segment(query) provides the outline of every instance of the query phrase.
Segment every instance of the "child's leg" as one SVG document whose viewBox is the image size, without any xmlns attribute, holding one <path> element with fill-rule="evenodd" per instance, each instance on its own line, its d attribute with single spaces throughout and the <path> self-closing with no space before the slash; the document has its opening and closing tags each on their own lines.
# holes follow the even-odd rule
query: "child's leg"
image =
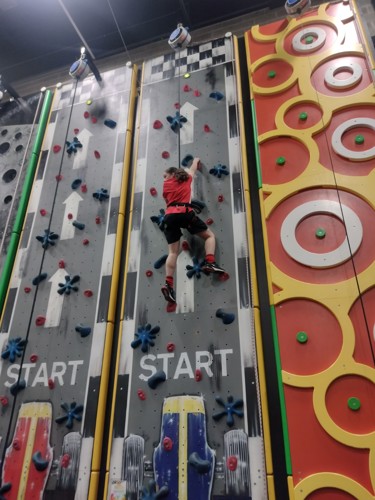
<svg viewBox="0 0 375 500">
<path fill-rule="evenodd" d="M 176 267 L 177 260 L 179 252 L 180 242 L 179 240 L 175 242 L 168 245 L 168 256 L 166 262 L 165 268 L 166 274 L 166 278 L 172 278 L 172 282 L 168 284 L 173 287 L 173 279 Z"/>
</svg>

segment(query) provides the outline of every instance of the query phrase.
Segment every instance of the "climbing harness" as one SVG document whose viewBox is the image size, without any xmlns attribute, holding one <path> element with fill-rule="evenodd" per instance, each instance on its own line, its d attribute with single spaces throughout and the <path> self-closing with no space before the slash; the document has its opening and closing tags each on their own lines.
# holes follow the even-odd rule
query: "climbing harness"
<svg viewBox="0 0 375 500">
<path fill-rule="evenodd" d="M 188 212 L 188 208 L 192 208 L 193 209 L 195 213 L 201 213 L 201 211 L 202 207 L 200 203 L 192 201 L 191 203 L 184 203 L 176 202 L 172 202 L 167 205 L 167 208 L 174 206 L 179 206 L 186 207 L 186 212 Z"/>
</svg>

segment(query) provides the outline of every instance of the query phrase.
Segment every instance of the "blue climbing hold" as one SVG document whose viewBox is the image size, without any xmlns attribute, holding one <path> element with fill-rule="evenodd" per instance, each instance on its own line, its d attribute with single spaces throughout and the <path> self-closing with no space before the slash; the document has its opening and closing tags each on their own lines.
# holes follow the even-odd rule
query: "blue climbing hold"
<svg viewBox="0 0 375 500">
<path fill-rule="evenodd" d="M 226 166 L 221 164 L 222 163 L 219 163 L 209 170 L 209 173 L 220 178 L 221 178 L 222 175 L 229 175 L 229 171 L 228 171 Z"/>
<path fill-rule="evenodd" d="M 100 188 L 94 194 L 93 192 L 93 197 L 99 201 L 101 202 L 102 201 L 109 199 L 108 189 Z"/>
<path fill-rule="evenodd" d="M 45 234 L 42 236 L 36 236 L 37 240 L 42 243 L 42 248 L 46 250 L 49 246 L 49 245 L 54 246 L 55 244 L 55 240 L 59 239 L 59 235 L 55 234 L 54 232 L 47 229 L 45 229 L 44 232 Z"/>
<path fill-rule="evenodd" d="M 72 222 L 72 225 L 78 229 L 80 230 L 84 230 L 85 228 L 85 224 L 80 222 L 76 220 Z"/>
<path fill-rule="evenodd" d="M 192 155 L 188 154 L 182 159 L 181 164 L 184 167 L 188 167 L 191 161 L 192 162 L 194 158 Z"/>
<path fill-rule="evenodd" d="M 42 455 L 40 451 L 36 451 L 32 456 L 32 460 L 36 469 L 41 472 L 42 471 L 46 470 L 49 465 L 49 461 L 42 458 Z"/>
<path fill-rule="evenodd" d="M 182 124 L 187 122 L 187 118 L 182 115 L 177 111 L 175 116 L 174 117 L 170 116 L 167 116 L 167 120 L 170 124 L 171 129 L 176 133 L 177 133 L 180 128 L 184 125 Z"/>
<path fill-rule="evenodd" d="M 165 224 L 164 222 L 165 214 L 165 210 L 160 208 L 159 213 L 160 211 L 159 215 L 154 215 L 150 217 L 151 221 L 157 224 L 162 232 L 163 231 L 164 231 Z"/>
<path fill-rule="evenodd" d="M 91 332 L 91 328 L 80 324 L 76 326 L 75 329 L 76 332 L 80 333 L 80 334 L 82 338 L 87 337 Z"/>
<path fill-rule="evenodd" d="M 218 404 L 224 408 L 224 410 L 216 413 L 212 416 L 214 420 L 219 420 L 226 415 L 226 422 L 229 427 L 232 427 L 234 424 L 234 415 L 237 415 L 239 417 L 243 417 L 243 411 L 238 409 L 243 407 L 243 400 L 241 399 L 234 400 L 233 396 L 229 396 L 226 404 L 220 396 L 216 396 L 215 399 Z"/>
<path fill-rule="evenodd" d="M 74 137 L 72 141 L 66 141 L 67 150 L 66 150 L 68 155 L 70 156 L 72 153 L 76 153 L 77 152 L 77 148 L 82 148 L 82 144 L 81 143 L 77 137 Z"/>
<path fill-rule="evenodd" d="M 8 482 L 9 483 L 4 483 L 0 488 L 0 500 L 7 500 L 7 498 L 2 494 L 5 493 L 6 493 L 11 490 L 12 484 Z"/>
<path fill-rule="evenodd" d="M 131 343 L 131 348 L 137 348 L 140 344 L 142 352 L 148 352 L 149 345 L 154 347 L 155 343 L 156 334 L 160 331 L 160 327 L 158 326 L 152 328 L 150 324 L 146 324 L 145 326 L 139 326 L 137 331 L 135 334 L 135 339 Z"/>
<path fill-rule="evenodd" d="M 22 390 L 26 388 L 26 381 L 23 379 L 16 382 L 10 387 L 10 391 L 13 396 L 16 396 L 17 393 Z"/>
<path fill-rule="evenodd" d="M 216 312 L 216 317 L 222 319 L 223 323 L 226 325 L 228 325 L 232 323 L 235 319 L 235 315 L 232 313 L 225 313 L 220 307 Z"/>
<path fill-rule="evenodd" d="M 186 265 L 186 269 L 187 271 L 186 275 L 190 280 L 194 275 L 198 279 L 200 279 L 202 271 L 201 265 L 202 267 L 203 263 L 204 262 L 199 263 L 198 259 L 194 257 L 193 258 L 193 265 Z"/>
<path fill-rule="evenodd" d="M 2 359 L 7 359 L 9 358 L 10 363 L 14 363 L 16 359 L 17 355 L 20 358 L 22 354 L 25 347 L 27 343 L 27 340 L 20 337 L 17 337 L 17 338 L 9 340 L 9 341 L 1 355 Z"/>
<path fill-rule="evenodd" d="M 78 406 L 76 402 L 72 402 L 69 406 L 67 403 L 63 403 L 59 406 L 65 411 L 65 415 L 62 416 L 55 419 L 56 423 L 61 423 L 66 422 L 66 427 L 70 430 L 73 426 L 74 420 L 81 421 L 83 416 L 81 414 L 83 410 L 83 405 L 79 405 Z"/>
<path fill-rule="evenodd" d="M 147 382 L 149 387 L 152 389 L 156 389 L 159 384 L 166 381 L 166 376 L 165 372 L 161 370 L 162 371 L 158 371 L 153 375 L 149 378 Z"/>
<path fill-rule="evenodd" d="M 41 282 L 47 278 L 47 273 L 41 273 L 32 280 L 32 284 L 36 286 L 40 284 L 40 282 Z"/>
<path fill-rule="evenodd" d="M 224 98 L 224 94 L 218 91 L 214 91 L 209 94 L 209 97 L 215 99 L 216 101 L 220 101 Z"/>
<path fill-rule="evenodd" d="M 165 263 L 167 259 L 168 255 L 164 255 L 158 259 L 154 264 L 154 268 L 156 269 L 160 269 Z"/>
<path fill-rule="evenodd" d="M 105 125 L 110 128 L 113 129 L 115 128 L 117 124 L 114 120 L 110 119 L 105 119 L 104 121 L 104 125 Z"/>
<path fill-rule="evenodd" d="M 195 199 L 192 199 L 190 204 L 191 204 L 196 212 L 196 213 L 200 213 L 205 207 L 206 209 L 206 205 L 203 201 Z"/>
<path fill-rule="evenodd" d="M 156 483 L 154 480 L 150 480 L 148 484 L 148 486 L 144 486 L 142 490 L 141 497 L 142 500 L 157 500 L 161 498 L 166 497 L 169 493 L 169 489 L 167 485 L 163 485 L 157 492 L 156 489 Z"/>
<path fill-rule="evenodd" d="M 67 294 L 65 295 L 70 295 L 71 291 L 78 291 L 79 288 L 74 284 L 80 281 L 80 276 L 76 275 L 71 278 L 69 277 L 71 276 L 66 275 L 65 278 L 65 283 L 58 283 L 59 288 L 60 287 L 57 291 L 60 295 Z"/>
<path fill-rule="evenodd" d="M 79 179 L 76 179 L 72 182 L 71 187 L 74 190 L 78 189 L 80 186 L 82 182 L 82 179 L 78 178 Z"/>
<path fill-rule="evenodd" d="M 192 452 L 194 453 L 191 453 L 188 460 L 189 464 L 193 467 L 201 474 L 203 474 L 209 472 L 211 468 L 211 462 L 208 460 L 201 459 L 198 453 L 196 452 Z"/>
</svg>

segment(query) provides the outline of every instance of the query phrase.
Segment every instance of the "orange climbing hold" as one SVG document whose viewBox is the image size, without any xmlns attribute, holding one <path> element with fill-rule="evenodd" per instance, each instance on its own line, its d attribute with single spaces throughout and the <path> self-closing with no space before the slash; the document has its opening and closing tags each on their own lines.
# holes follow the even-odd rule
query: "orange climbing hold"
<svg viewBox="0 0 375 500">
<path fill-rule="evenodd" d="M 42 208 L 41 210 L 40 208 L 40 212 L 41 216 L 45 216 L 47 213 L 47 211 L 46 210 Z"/>
<path fill-rule="evenodd" d="M 155 197 L 156 195 L 157 197 L 157 191 L 155 187 L 151 187 L 150 190 L 150 194 Z"/>
<path fill-rule="evenodd" d="M 85 119 L 88 119 L 90 117 L 90 113 L 87 111 L 85 111 L 83 116 L 84 116 Z"/>
<path fill-rule="evenodd" d="M 54 153 L 58 153 L 61 149 L 61 146 L 59 145 L 54 145 L 53 147 L 53 151 Z"/>
<path fill-rule="evenodd" d="M 43 326 L 45 324 L 46 318 L 43 316 L 37 316 L 35 322 L 37 326 Z"/>
<path fill-rule="evenodd" d="M 211 130 L 208 124 L 205 124 L 204 127 L 204 132 L 208 133 L 212 131 Z"/>
<path fill-rule="evenodd" d="M 93 294 L 92 290 L 88 289 L 83 292 L 85 297 L 89 297 L 88 298 L 93 296 Z"/>
<path fill-rule="evenodd" d="M 162 153 L 162 157 L 163 159 L 167 159 L 171 156 L 170 155 L 168 151 L 163 151 Z"/>
<path fill-rule="evenodd" d="M 163 127 L 163 125 L 161 121 L 159 120 L 155 120 L 153 124 L 153 128 L 155 129 L 159 129 Z"/>
<path fill-rule="evenodd" d="M 101 156 L 100 153 L 96 150 L 95 149 L 94 154 L 96 159 L 100 159 Z"/>
</svg>

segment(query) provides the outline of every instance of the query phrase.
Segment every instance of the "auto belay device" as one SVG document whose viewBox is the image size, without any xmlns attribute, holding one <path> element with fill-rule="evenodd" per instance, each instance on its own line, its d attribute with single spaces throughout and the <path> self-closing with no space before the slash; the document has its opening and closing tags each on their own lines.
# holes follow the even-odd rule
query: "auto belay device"
<svg viewBox="0 0 375 500">
<path fill-rule="evenodd" d="M 176 50 L 177 49 L 185 48 L 190 42 L 191 40 L 191 36 L 188 31 L 182 24 L 178 24 L 176 29 L 172 32 L 169 38 L 168 42 L 171 47 L 172 48 Z"/>
</svg>

